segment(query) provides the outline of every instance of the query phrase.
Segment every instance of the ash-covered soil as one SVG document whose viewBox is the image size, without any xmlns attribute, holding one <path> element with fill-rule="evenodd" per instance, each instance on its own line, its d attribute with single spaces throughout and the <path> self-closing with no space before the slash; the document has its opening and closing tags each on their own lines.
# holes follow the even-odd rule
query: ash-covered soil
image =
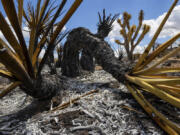
<svg viewBox="0 0 180 135">
<path fill-rule="evenodd" d="M 63 83 L 62 99 L 62 103 L 70 101 L 76 97 L 94 89 L 98 89 L 98 92 L 82 98 L 76 102 L 71 104 L 66 108 L 62 110 L 57 110 L 50 113 L 49 110 L 38 113 L 27 120 L 9 119 L 7 118 L 30 104 L 32 101 L 31 97 L 26 96 L 19 88 L 12 92 L 2 99 L 0 99 L 0 135 L 163 135 L 165 134 L 151 119 L 141 108 L 128 91 L 125 86 L 119 83 L 109 74 L 102 70 L 99 70 L 94 73 L 90 74 L 85 73 L 85 74 L 79 77 L 73 79 L 69 78 L 63 77 L 64 85 Z M 180 122 L 180 110 L 167 105 L 169 111 L 178 118 L 174 119 Z M 152 96 L 147 96 L 150 100 Z M 158 105 L 162 105 L 161 101 Z M 166 107 L 164 110 L 166 111 Z"/>
</svg>

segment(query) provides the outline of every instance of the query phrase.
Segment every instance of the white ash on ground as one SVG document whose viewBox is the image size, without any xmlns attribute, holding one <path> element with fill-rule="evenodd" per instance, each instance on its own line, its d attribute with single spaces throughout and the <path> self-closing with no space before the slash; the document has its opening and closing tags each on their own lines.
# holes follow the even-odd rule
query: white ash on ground
<svg viewBox="0 0 180 135">
<path fill-rule="evenodd" d="M 13 92 L 8 94 L 7 96 L 0 100 L 0 135 L 8 134 L 19 135 L 163 135 L 164 133 L 151 119 L 142 109 L 138 103 L 134 99 L 128 91 L 125 86 L 119 83 L 109 74 L 102 70 L 100 70 L 90 74 L 85 74 L 79 77 L 75 78 L 68 78 L 64 77 L 63 103 L 71 100 L 86 92 L 94 89 L 98 89 L 98 93 L 93 94 L 85 97 L 70 105 L 66 108 L 61 110 L 57 110 L 53 112 L 46 111 L 35 115 L 31 118 L 26 121 L 17 121 L 15 125 L 8 126 L 9 125 L 3 125 L 3 118 L 5 119 L 7 114 L 12 113 L 21 109 L 29 104 L 33 100 L 29 97 L 25 99 L 26 95 L 18 89 Z M 180 115 L 179 110 L 177 110 L 178 118 Z"/>
</svg>

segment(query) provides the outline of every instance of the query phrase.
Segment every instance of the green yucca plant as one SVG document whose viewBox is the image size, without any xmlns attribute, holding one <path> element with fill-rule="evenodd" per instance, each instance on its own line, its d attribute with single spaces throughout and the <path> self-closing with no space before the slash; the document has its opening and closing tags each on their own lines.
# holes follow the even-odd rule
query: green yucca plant
<svg viewBox="0 0 180 135">
<path fill-rule="evenodd" d="M 61 13 L 64 6 L 67 0 L 62 0 L 61 4 L 54 8 L 50 5 L 50 0 L 43 0 L 45 1 L 38 0 L 35 10 L 29 4 L 28 9 L 28 13 L 24 10 L 23 5 L 23 0 L 18 0 L 18 10 L 16 11 L 15 5 L 13 0 L 1 0 L 4 10 L 10 22 L 12 29 L 10 27 L 0 11 L 0 29 L 7 41 L 7 43 L 0 38 L 0 62 L 4 65 L 6 69 L 0 69 L 0 75 L 4 77 L 8 78 L 13 82 L 7 88 L 1 91 L 0 96 L 1 97 L 5 96 L 9 92 L 18 86 L 20 86 L 23 91 L 31 96 L 35 98 L 41 99 L 45 99 L 50 98 L 55 94 L 57 90 L 47 82 L 44 84 L 41 72 L 44 65 L 50 52 L 54 49 L 54 43 L 59 34 L 64 26 L 79 6 L 83 0 L 75 0 L 74 2 L 61 21 L 57 21 L 57 19 Z M 23 34 L 22 30 L 23 20 L 23 16 L 27 23 L 29 30 L 30 35 L 28 49 Z M 47 48 L 43 57 L 39 63 L 39 54 L 46 43 Z M 51 38 L 47 39 L 48 34 L 55 24 L 56 27 L 52 34 Z"/>
<path fill-rule="evenodd" d="M 159 59 L 159 60 L 155 62 L 153 60 L 159 55 L 161 51 L 163 51 L 169 47 L 174 42 L 178 39 L 180 38 L 180 33 L 179 33 L 166 42 L 162 44 L 151 53 L 149 53 L 164 25 L 176 4 L 177 4 L 178 0 L 175 0 L 173 4 L 167 13 L 160 25 L 149 44 L 142 55 L 141 56 L 130 74 L 126 74 L 126 80 L 127 78 L 126 84 L 129 90 L 138 102 L 144 109 L 159 125 L 162 128 L 169 134 L 175 135 L 176 134 L 180 134 L 180 127 L 171 121 L 162 114 L 155 109 L 151 104 L 143 95 L 141 91 L 142 90 L 143 90 L 152 94 L 169 103 L 178 108 L 180 108 L 180 77 L 178 76 L 169 75 L 168 73 L 173 73 L 180 72 L 180 68 L 168 68 L 158 67 L 158 64 L 159 65 L 173 55 L 180 51 L 180 47 L 177 48 L 173 50 L 173 51 Z M 153 61 L 154 63 L 150 63 Z"/>
<path fill-rule="evenodd" d="M 117 20 L 117 21 L 121 28 L 120 33 L 122 36 L 124 40 L 123 44 L 121 41 L 117 40 L 114 41 L 119 45 L 123 46 L 125 48 L 127 55 L 127 56 L 129 60 L 133 60 L 133 53 L 135 49 L 143 39 L 145 35 L 149 32 L 150 28 L 150 26 L 145 24 L 144 25 L 142 24 L 144 17 L 144 13 L 142 9 L 139 14 L 139 23 L 137 28 L 136 29 L 136 25 L 134 25 L 130 26 L 130 23 L 131 15 L 126 12 L 123 13 L 123 21 L 120 19 Z M 142 30 L 141 34 L 140 31 L 142 28 Z M 138 37 L 139 32 L 140 34 L 139 36 Z"/>
</svg>

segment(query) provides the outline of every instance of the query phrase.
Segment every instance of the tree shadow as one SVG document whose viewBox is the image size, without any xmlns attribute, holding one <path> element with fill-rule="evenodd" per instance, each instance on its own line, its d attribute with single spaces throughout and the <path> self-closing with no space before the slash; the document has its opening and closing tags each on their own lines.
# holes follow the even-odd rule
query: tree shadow
<svg viewBox="0 0 180 135">
<path fill-rule="evenodd" d="M 37 114 L 47 110 L 49 108 L 50 104 L 50 100 L 43 101 L 39 101 L 35 99 L 32 102 L 24 108 L 15 112 L 13 112 L 7 115 L 1 116 L 0 117 L 0 135 L 8 134 L 8 133 L 10 134 L 16 129 L 19 127 L 21 127 L 21 129 L 25 128 L 25 122 L 30 118 Z M 40 117 L 39 115 L 38 117 Z"/>
</svg>

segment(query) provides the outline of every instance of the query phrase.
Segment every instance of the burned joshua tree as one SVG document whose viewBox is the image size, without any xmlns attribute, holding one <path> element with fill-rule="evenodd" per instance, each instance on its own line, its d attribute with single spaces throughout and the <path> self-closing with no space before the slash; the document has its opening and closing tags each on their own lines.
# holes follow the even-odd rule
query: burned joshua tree
<svg viewBox="0 0 180 135">
<path fill-rule="evenodd" d="M 128 89 L 136 100 L 155 122 L 169 134 L 176 135 L 180 134 L 180 127 L 158 111 L 145 97 L 143 91 L 152 94 L 162 100 L 162 104 L 170 104 L 178 109 L 180 106 L 180 77 L 172 75 L 168 73 L 175 73 L 180 72 L 180 68 L 162 68 L 158 66 L 175 54 L 180 51 L 180 46 L 156 61 L 154 61 L 156 57 L 178 39 L 180 38 L 180 32 L 166 42 L 162 44 L 151 53 L 149 52 L 157 39 L 164 25 L 179 0 L 174 0 L 173 4 L 166 14 L 157 30 L 150 41 L 147 47 L 135 65 L 134 65 L 127 61 L 118 60 L 115 56 L 113 51 L 108 43 L 102 39 L 109 33 L 100 31 L 99 34 L 94 34 L 82 27 L 74 29 L 69 33 L 65 46 L 63 54 L 67 61 L 63 60 L 63 73 L 72 76 L 78 75 L 78 66 L 76 62 L 79 62 L 79 52 L 83 49 L 89 50 L 96 60 L 98 64 L 102 66 L 104 70 L 111 74 L 117 80 L 127 86 Z M 23 0 L 18 1 L 19 9 L 17 14 L 13 0 L 1 0 L 2 4 L 14 31 L 14 33 L 0 11 L 0 29 L 7 40 L 9 45 L 0 38 L 0 61 L 6 68 L 6 70 L 2 69 L 0 71 L 0 75 L 10 79 L 13 83 L 4 90 L 1 90 L 0 97 L 4 96 L 13 89 L 19 86 L 26 93 L 36 99 L 45 101 L 49 101 L 52 97 L 58 93 L 60 85 L 59 84 L 57 78 L 52 78 L 48 80 L 41 73 L 43 67 L 51 50 L 53 49 L 55 40 L 65 24 L 83 0 L 76 0 L 68 12 L 58 24 L 55 30 L 42 59 L 38 65 L 35 64 L 38 60 L 40 52 L 47 40 L 46 36 L 48 35 L 49 31 L 53 25 L 66 1 L 65 0 L 58 6 L 58 10 L 50 21 L 45 33 L 40 40 L 33 40 L 37 38 L 32 38 L 33 41 L 28 50 L 23 36 L 21 26 L 22 26 L 23 4 L 22 6 Z M 38 0 L 37 8 L 38 24 L 34 32 L 32 31 L 33 35 L 37 36 L 37 32 L 39 29 L 40 23 L 42 23 L 49 0 L 44 1 L 42 9 L 40 5 L 41 0 Z M 12 126 L 12 123 L 7 123 L 11 126 Z M 9 121 L 5 118 L 5 122 Z M 31 47 L 34 49 L 30 51 Z"/>
<path fill-rule="evenodd" d="M 59 34 L 64 26 L 79 6 L 82 0 L 76 0 L 64 16 L 61 21 L 56 21 L 60 14 L 67 0 L 62 0 L 62 2 L 53 9 L 50 3 L 50 0 L 43 1 L 39 0 L 37 2 L 36 8 L 29 8 L 31 11 L 29 17 L 26 13 L 23 6 L 23 0 L 18 0 L 18 14 L 13 0 L 1 0 L 4 10 L 11 24 L 12 30 L 0 11 L 0 29 L 6 39 L 8 44 L 1 39 L 0 40 L 0 61 L 6 68 L 6 70 L 0 70 L 0 75 L 5 77 L 11 80 L 12 84 L 6 89 L 1 91 L 0 98 L 4 96 L 13 89 L 19 86 L 25 93 L 37 99 L 42 100 L 49 100 L 59 92 L 60 85 L 57 78 L 55 80 L 54 76 L 48 76 L 53 78 L 49 80 L 44 76 L 41 73 L 45 63 L 49 55 L 54 48 L 54 44 Z M 23 15 L 28 23 L 30 36 L 28 49 L 23 35 L 22 29 Z M 52 36 L 48 42 L 47 37 L 52 27 L 54 26 L 55 22 L 57 26 L 53 32 Z M 46 43 L 47 47 L 44 55 L 40 62 L 39 55 Z M 41 30 L 43 30 L 43 34 L 42 34 Z M 13 33 L 12 28 L 14 31 Z"/>
<path fill-rule="evenodd" d="M 58 57 L 56 62 L 56 66 L 57 68 L 61 67 L 62 63 L 63 55 L 63 45 L 61 44 L 56 47 L 56 52 Z"/>
<path fill-rule="evenodd" d="M 109 33 L 112 29 L 112 25 L 114 21 L 115 21 L 119 14 L 117 14 L 112 17 L 111 13 L 110 15 L 106 17 L 105 9 L 103 9 L 103 14 L 101 18 L 101 16 L 99 12 L 98 11 L 99 21 L 97 25 L 98 28 L 97 33 L 96 35 L 103 40 L 107 37 Z M 95 65 L 94 58 L 91 53 L 90 50 L 84 49 L 83 48 L 80 61 L 82 69 L 89 71 L 94 72 L 95 68 Z"/>
<path fill-rule="evenodd" d="M 79 61 L 79 54 L 81 50 L 70 52 L 69 47 L 67 42 L 64 47 L 63 60 L 63 64 L 62 71 L 63 75 L 69 76 L 70 77 L 74 77 L 80 75 L 80 64 L 82 68 L 83 69 L 89 71 L 94 72 L 95 68 L 94 56 L 93 55 L 92 51 L 87 47 L 88 48 L 83 48 L 82 50 L 80 62 Z M 99 23 L 97 24 L 98 28 L 97 33 L 93 35 L 95 35 L 95 36 L 103 41 L 105 37 L 107 37 L 109 33 L 112 29 L 112 25 L 113 23 L 119 15 L 120 14 L 117 14 L 113 16 L 110 13 L 110 15 L 106 17 L 105 10 L 104 8 L 102 18 L 99 12 L 98 14 L 99 18 Z M 74 59 L 72 62 L 71 59 Z M 75 47 L 74 50 L 76 50 Z M 87 43 L 89 44 L 88 41 Z"/>
<path fill-rule="evenodd" d="M 152 119 L 156 121 L 159 126 L 164 129 L 167 133 L 172 134 L 180 134 L 180 127 L 176 124 L 168 119 L 155 108 L 152 105 L 145 97 L 142 91 L 150 93 L 156 96 L 165 102 L 165 104 L 169 103 L 175 107 L 180 108 L 180 101 L 179 96 L 180 98 L 179 90 L 180 92 L 179 86 L 180 78 L 177 76 L 170 75 L 167 73 L 174 72 L 179 72 L 180 70 L 179 68 L 159 68 L 158 65 L 159 65 L 170 57 L 174 55 L 179 51 L 180 51 L 180 47 L 177 48 L 157 61 L 153 61 L 159 54 L 162 51 L 168 48 L 175 41 L 180 38 L 180 33 L 179 33 L 166 42 L 162 44 L 150 54 L 150 51 L 162 29 L 164 25 L 178 1 L 179 0 L 175 0 L 173 4 L 165 16 L 157 30 L 148 45 L 144 52 L 137 61 L 136 65 L 131 64 L 131 59 L 129 62 L 120 60 L 120 61 L 115 57 L 114 52 L 106 41 L 102 40 L 103 35 L 98 37 L 96 34 L 91 33 L 88 29 L 82 28 L 77 28 L 71 31 L 68 36 L 65 45 L 69 45 L 68 46 L 65 51 L 65 57 L 68 57 L 77 55 L 81 49 L 88 49 L 95 58 L 98 64 L 102 66 L 104 70 L 108 72 L 115 78 L 120 82 L 126 85 L 128 89 L 137 101 L 149 115 Z M 73 64 L 75 56 L 73 59 L 69 59 L 68 63 L 65 64 L 69 65 L 63 69 L 64 73 L 70 76 L 77 75 L 78 72 L 70 72 L 74 66 L 74 64 L 71 68 L 71 64 Z M 146 26 L 144 26 L 142 37 L 146 34 L 149 28 Z"/>
<path fill-rule="evenodd" d="M 58 64 L 61 63 L 62 56 L 61 58 L 59 58 L 61 54 L 58 53 L 60 52 L 57 52 L 58 56 L 57 62 L 56 60 L 55 62 L 54 53 L 54 49 L 52 49 L 47 59 L 47 62 L 46 62 L 50 69 L 50 73 L 52 74 L 56 74 L 57 73 L 56 69 L 57 65 L 58 62 Z M 53 48 L 56 48 L 54 47 L 58 48 L 58 44 L 60 44 L 60 43 L 63 39 L 69 32 L 70 31 L 67 31 L 60 33 L 57 37 L 53 45 Z M 53 35 L 53 29 L 55 28 L 52 28 L 50 33 L 49 35 L 49 39 L 47 36 L 47 47 Z M 59 49 L 61 48 L 57 49 L 61 52 Z"/>
</svg>

